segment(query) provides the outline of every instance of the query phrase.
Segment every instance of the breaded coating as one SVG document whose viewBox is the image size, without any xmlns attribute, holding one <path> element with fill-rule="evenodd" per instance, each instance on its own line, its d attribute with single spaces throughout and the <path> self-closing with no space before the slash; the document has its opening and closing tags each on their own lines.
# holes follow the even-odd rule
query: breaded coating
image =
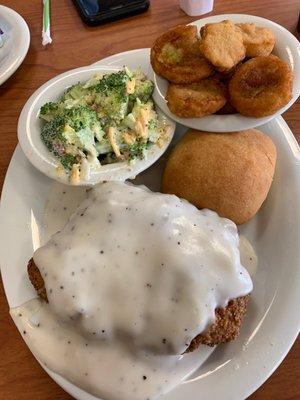
<svg viewBox="0 0 300 400">
<path fill-rule="evenodd" d="M 228 71 L 240 62 L 245 57 L 246 51 L 243 41 L 243 37 L 241 32 L 230 20 L 224 20 L 224 21 L 217 23 L 206 24 L 201 30 L 202 39 L 200 45 L 200 49 L 205 58 L 220 71 Z"/>
<path fill-rule="evenodd" d="M 244 316 L 246 312 L 249 295 L 237 299 L 231 300 L 226 308 L 220 308 L 216 310 L 216 321 L 203 333 L 194 338 L 186 352 L 189 352 L 194 350 L 201 344 L 212 346 L 234 340 L 238 336 Z M 35 264 L 32 258 L 28 261 L 28 271 L 29 279 L 40 297 L 44 300 L 48 302 L 47 294 L 45 288 L 44 281 L 39 270 Z"/>
<path fill-rule="evenodd" d="M 222 108 L 226 103 L 226 89 L 224 85 L 215 78 L 207 78 L 197 83 L 186 85 L 182 85 L 170 84 L 168 88 L 166 96 L 167 104 L 171 112 L 180 117 L 186 118 L 201 117 L 212 114 Z"/>
<path fill-rule="evenodd" d="M 223 115 L 236 114 L 237 112 L 237 111 L 228 100 L 225 105 L 219 110 L 215 113 L 218 115 Z"/>
<path fill-rule="evenodd" d="M 230 301 L 226 308 L 220 308 L 216 309 L 216 318 L 214 323 L 204 332 L 195 337 L 191 342 L 186 352 L 192 352 L 202 344 L 210 346 L 214 346 L 222 343 L 226 343 L 235 340 L 239 334 L 247 308 L 250 295 L 247 295 Z"/>
<path fill-rule="evenodd" d="M 216 72 L 213 77 L 214 77 L 220 81 L 226 88 L 226 95 L 227 101 L 225 105 L 214 114 L 220 115 L 224 115 L 235 114 L 237 113 L 237 111 L 230 102 L 229 99 L 228 90 L 228 86 L 229 82 L 233 75 L 237 67 L 237 66 L 236 66 L 226 73 Z"/>
<path fill-rule="evenodd" d="M 273 32 L 269 29 L 264 27 L 259 27 L 252 23 L 240 23 L 235 25 L 240 29 L 243 37 L 243 42 L 246 48 L 246 56 L 250 58 L 255 57 L 262 56 L 266 56 L 270 55 L 274 47 L 275 43 L 275 36 Z"/>
<path fill-rule="evenodd" d="M 273 55 L 252 58 L 239 66 L 230 81 L 228 86 L 230 101 L 240 114 L 251 117 L 261 117 L 270 115 L 274 113 L 289 102 L 292 96 L 292 91 L 293 75 L 288 63 Z"/>
<path fill-rule="evenodd" d="M 35 264 L 32 258 L 31 258 L 28 263 L 27 268 L 29 278 L 31 282 L 31 283 L 37 292 L 37 293 L 41 298 L 47 302 L 48 302 L 48 300 L 43 278 L 38 268 Z"/>
<path fill-rule="evenodd" d="M 181 84 L 186 84 L 196 82 L 211 75 L 213 72 L 213 68 L 205 58 L 201 54 L 199 47 L 199 41 L 197 27 L 192 25 L 187 26 L 181 25 L 173 28 L 166 32 L 155 40 L 153 47 L 151 48 L 150 59 L 153 70 L 159 75 L 174 83 Z"/>
<path fill-rule="evenodd" d="M 178 142 L 168 158 L 164 172 L 162 184 L 163 193 L 174 194 L 187 200 L 200 209 L 206 208 L 215 211 L 222 217 L 229 218 L 237 224 L 243 224 L 252 218 L 257 212 L 266 198 L 270 188 L 274 174 L 276 162 L 276 147 L 269 137 L 256 129 L 252 129 L 238 132 L 229 132 L 219 133 L 203 132 L 191 129 Z"/>
</svg>

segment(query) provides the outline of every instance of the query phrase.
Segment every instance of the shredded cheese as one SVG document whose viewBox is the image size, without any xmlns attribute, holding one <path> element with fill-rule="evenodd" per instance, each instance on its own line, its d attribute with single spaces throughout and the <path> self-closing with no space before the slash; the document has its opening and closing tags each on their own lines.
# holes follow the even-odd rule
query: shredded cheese
<svg viewBox="0 0 300 400">
<path fill-rule="evenodd" d="M 126 144 L 131 145 L 136 141 L 136 138 L 131 134 L 127 132 L 126 132 L 124 133 L 123 134 L 123 139 Z"/>
<path fill-rule="evenodd" d="M 80 174 L 79 165 L 77 164 L 73 164 L 71 171 L 70 178 L 70 183 L 76 185 L 80 180 Z"/>
<path fill-rule="evenodd" d="M 108 130 L 108 137 L 113 150 L 117 158 L 120 158 L 121 156 L 120 150 L 118 145 L 116 141 L 115 134 L 115 128 L 113 127 L 109 127 Z"/>
<path fill-rule="evenodd" d="M 143 138 L 147 138 L 148 136 L 148 125 L 150 114 L 149 109 L 147 108 L 140 110 L 139 116 L 135 124 L 135 130 L 138 136 Z"/>
<path fill-rule="evenodd" d="M 131 78 L 133 79 L 126 81 L 126 93 L 129 94 L 133 94 L 135 90 L 136 82 L 135 78 Z"/>
</svg>

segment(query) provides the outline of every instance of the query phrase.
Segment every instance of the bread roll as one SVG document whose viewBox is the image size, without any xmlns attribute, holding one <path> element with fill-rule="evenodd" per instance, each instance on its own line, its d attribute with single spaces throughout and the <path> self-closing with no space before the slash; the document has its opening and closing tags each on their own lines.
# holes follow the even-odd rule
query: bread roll
<svg viewBox="0 0 300 400">
<path fill-rule="evenodd" d="M 257 212 L 266 198 L 269 191 L 274 174 L 276 159 L 276 147 L 270 138 L 258 130 L 252 129 L 244 131 L 227 133 L 213 133 L 189 130 L 175 147 L 168 160 L 163 177 L 163 192 L 173 194 L 186 199 L 200 209 L 207 208 L 216 211 L 221 216 L 231 219 L 237 224 L 243 224 L 253 217 Z"/>
</svg>

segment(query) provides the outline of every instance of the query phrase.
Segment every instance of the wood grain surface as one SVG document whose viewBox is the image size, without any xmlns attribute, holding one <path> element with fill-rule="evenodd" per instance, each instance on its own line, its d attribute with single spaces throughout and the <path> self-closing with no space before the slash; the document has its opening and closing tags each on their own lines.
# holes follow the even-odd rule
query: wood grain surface
<svg viewBox="0 0 300 400">
<path fill-rule="evenodd" d="M 197 18 L 188 17 L 180 9 L 176 0 L 152 0 L 150 10 L 144 14 L 94 28 L 88 27 L 81 21 L 71 0 L 52 0 L 52 30 L 53 44 L 43 49 L 41 42 L 42 18 L 42 0 L 4 0 L 1 4 L 13 8 L 23 16 L 27 22 L 31 33 L 31 45 L 27 56 L 19 69 L 0 89 L 0 192 L 8 165 L 17 142 L 16 132 L 18 117 L 26 100 L 40 85 L 61 72 L 77 67 L 87 65 L 109 55 L 123 51 L 151 46 L 154 38 L 173 25 L 190 22 Z M 0 283 L 0 400 L 66 400 L 72 398 L 53 382 L 35 360 L 18 333 L 10 318 L 3 288 Z M 296 27 L 298 20 L 300 4 L 298 0 L 216 0 L 213 14 L 226 13 L 246 13 L 268 18 L 282 25 L 296 35 Z M 278 369 L 265 384 L 250 397 L 251 400 L 300 400 L 300 345 L 299 340 Z M 296 137 L 300 142 L 300 101 L 283 115 Z"/>
</svg>

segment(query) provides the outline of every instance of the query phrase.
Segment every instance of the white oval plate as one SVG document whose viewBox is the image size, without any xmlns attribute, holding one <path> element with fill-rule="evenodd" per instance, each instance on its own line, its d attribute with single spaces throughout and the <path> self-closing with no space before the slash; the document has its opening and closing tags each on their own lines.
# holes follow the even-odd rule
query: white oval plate
<svg viewBox="0 0 300 400">
<path fill-rule="evenodd" d="M 240 114 L 222 115 L 215 114 L 199 118 L 181 118 L 172 113 L 169 109 L 165 97 L 168 86 L 168 81 L 152 72 L 154 77 L 155 89 L 153 97 L 158 106 L 162 109 L 164 113 L 177 122 L 189 127 L 200 130 L 214 132 L 238 131 L 256 127 L 266 123 L 287 110 L 296 101 L 300 94 L 300 45 L 298 40 L 285 28 L 270 20 L 255 16 L 243 14 L 225 14 L 204 18 L 191 23 L 200 29 L 204 24 L 219 22 L 225 19 L 229 19 L 236 23 L 252 22 L 260 26 L 269 28 L 275 33 L 276 41 L 275 47 L 273 53 L 278 56 L 289 64 L 294 73 L 293 91 L 292 98 L 288 104 L 280 109 L 276 113 L 266 117 L 258 118 L 247 117 Z"/>
<path fill-rule="evenodd" d="M 87 66 L 68 71 L 48 81 L 33 93 L 24 106 L 20 115 L 18 125 L 18 136 L 19 142 L 23 151 L 31 163 L 42 172 L 51 178 L 66 184 L 70 184 L 69 177 L 66 173 L 62 173 L 58 174 L 57 169 L 59 165 L 58 159 L 50 153 L 42 141 L 40 136 L 42 124 L 38 116 L 41 106 L 50 101 L 56 101 L 64 92 L 70 86 L 80 81 L 85 81 L 92 77 L 96 72 L 109 73 L 120 70 L 122 66 L 118 67 L 106 66 Z M 164 120 L 171 126 L 169 138 L 161 148 L 155 145 L 151 146 L 147 153 L 147 157 L 142 160 L 137 160 L 134 164 L 129 166 L 127 162 L 120 162 L 104 165 L 97 169 L 91 171 L 90 176 L 87 180 L 81 180 L 77 185 L 93 185 L 105 180 L 124 180 L 133 177 L 147 168 L 151 165 L 164 153 L 172 139 L 175 129 L 175 123 L 158 110 L 158 116 L 160 120 Z M 134 69 L 140 66 L 144 70 L 145 65 L 135 65 Z"/>
<path fill-rule="evenodd" d="M 298 244 L 300 231 L 300 210 L 298 206 L 300 198 L 300 152 L 297 142 L 283 119 L 280 117 L 260 128 L 274 140 L 278 150 L 278 162 L 274 181 L 267 200 L 255 218 L 241 228 L 240 232 L 250 240 L 257 251 L 259 260 L 258 271 L 254 278 L 254 290 L 245 322 L 240 336 L 235 342 L 218 347 L 197 373 L 164 397 L 164 400 L 205 399 L 241 400 L 253 393 L 276 369 L 291 347 L 299 331 L 300 321 L 299 313 L 295 313 L 295 307 L 300 301 L 300 249 Z M 18 146 L 9 167 L 3 188 L 0 212 L 0 259 L 1 271 L 6 294 L 10 307 L 15 307 L 36 296 L 27 276 L 26 265 L 35 248 L 43 244 L 47 233 L 43 223 L 46 209 L 51 221 L 51 205 L 48 201 L 56 183 L 32 167 Z M 134 182 L 138 184 L 143 183 L 155 191 L 160 189 L 161 176 L 166 154 L 150 168 L 142 173 Z M 121 65 L 125 63 L 130 67 L 148 57 L 149 49 L 143 49 L 119 54 L 102 61 L 108 64 Z M 60 376 L 42 366 L 57 383 L 75 398 L 79 400 L 96 400 L 96 398 L 81 390 Z M 85 189 L 78 187 L 65 186 L 64 188 L 74 203 L 77 193 Z M 187 129 L 178 124 L 172 145 L 179 139 Z M 66 222 L 61 218 L 62 225 Z"/>
<path fill-rule="evenodd" d="M 17 69 L 23 61 L 28 51 L 30 40 L 30 34 L 29 29 L 24 19 L 15 11 L 7 7 L 0 5 L 0 27 L 4 33 L 3 37 L 4 45 L 0 49 L 0 85 L 8 79 Z"/>
</svg>

